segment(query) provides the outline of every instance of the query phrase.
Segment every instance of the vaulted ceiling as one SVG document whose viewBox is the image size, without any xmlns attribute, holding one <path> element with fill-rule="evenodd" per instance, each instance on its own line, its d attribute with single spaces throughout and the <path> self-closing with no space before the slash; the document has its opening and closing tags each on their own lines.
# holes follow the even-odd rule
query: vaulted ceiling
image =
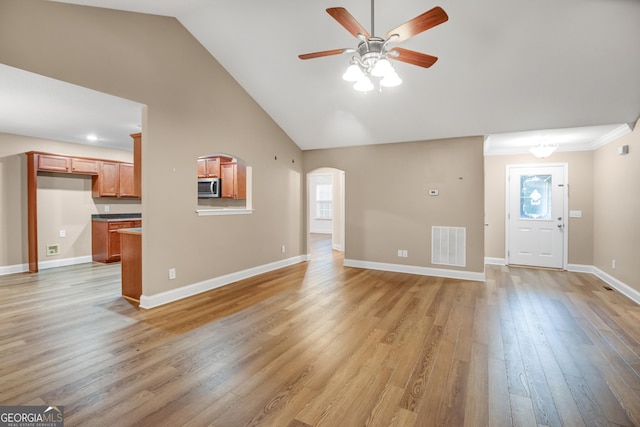
<svg viewBox="0 0 640 427">
<path fill-rule="evenodd" d="M 531 131 L 550 135 L 551 130 L 581 127 L 600 131 L 588 138 L 599 139 L 618 125 L 635 123 L 640 111 L 640 0 L 504 0 L 460 1 L 376 0 L 374 7 L 375 35 L 383 37 L 387 31 L 437 5 L 447 12 L 449 21 L 402 42 L 399 46 L 436 56 L 440 59 L 428 69 L 394 61 L 395 68 L 403 81 L 402 86 L 364 93 L 354 91 L 341 77 L 349 62 L 350 54 L 332 56 L 302 61 L 297 54 L 339 48 L 355 48 L 358 41 L 325 11 L 328 7 L 343 6 L 367 29 L 371 30 L 371 2 L 367 0 L 276 1 L 246 0 L 70 0 L 62 2 L 172 16 L 183 24 L 302 149 L 398 142 Z"/>
</svg>

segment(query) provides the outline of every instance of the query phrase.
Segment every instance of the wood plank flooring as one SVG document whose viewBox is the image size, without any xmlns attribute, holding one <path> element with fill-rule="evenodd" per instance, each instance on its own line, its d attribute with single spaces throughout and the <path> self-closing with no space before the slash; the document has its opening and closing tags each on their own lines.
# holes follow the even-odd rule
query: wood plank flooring
<svg viewBox="0 0 640 427">
<path fill-rule="evenodd" d="M 120 265 L 89 264 L 0 277 L 0 405 L 64 405 L 67 426 L 385 426 L 640 426 L 640 307 L 588 274 L 533 269 L 487 266 L 487 281 L 482 283 L 342 267 L 342 254 L 332 252 L 327 238 L 313 236 L 313 260 L 224 287 L 147 312 L 119 297 Z"/>
</svg>

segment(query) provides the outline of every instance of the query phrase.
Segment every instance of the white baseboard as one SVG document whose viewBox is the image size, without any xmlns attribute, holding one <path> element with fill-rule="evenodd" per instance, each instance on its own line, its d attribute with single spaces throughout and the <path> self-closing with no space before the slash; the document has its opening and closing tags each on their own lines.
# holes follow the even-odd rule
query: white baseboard
<svg viewBox="0 0 640 427">
<path fill-rule="evenodd" d="M 485 281 L 485 272 L 475 272 L 434 268 L 415 266 L 384 263 L 345 259 L 344 266 L 351 267 L 385 271 L 405 273 L 429 276 L 442 277 L 456 279 L 475 281 Z"/>
<path fill-rule="evenodd" d="M 157 294 L 147 296 L 143 294 L 140 298 L 139 308 L 149 309 L 192 296 L 227 285 L 231 283 L 292 265 L 309 260 L 309 255 L 302 255 L 260 266 L 259 266 L 222 276 L 210 279 Z"/>
<path fill-rule="evenodd" d="M 4 266 L 0 266 L 0 276 L 3 275 L 13 274 L 26 272 L 30 269 L 28 264 L 18 264 L 16 265 Z"/>
<path fill-rule="evenodd" d="M 38 269 L 40 270 L 73 265 L 80 264 L 89 263 L 93 262 L 92 255 L 85 256 L 72 258 L 61 259 L 57 260 L 41 261 L 38 264 Z"/>
<path fill-rule="evenodd" d="M 595 274 L 595 267 L 591 265 L 572 264 L 568 264 L 567 267 L 567 271 L 574 272 L 578 272 Z"/>
<path fill-rule="evenodd" d="M 38 269 L 41 270 L 87 263 L 93 262 L 91 254 L 88 256 L 43 261 L 38 262 Z M 28 272 L 29 270 L 29 263 L 24 264 L 20 264 L 8 266 L 0 266 L 0 276 L 4 275 Z"/>
<path fill-rule="evenodd" d="M 503 266 L 507 265 L 507 262 L 505 258 L 487 257 L 485 257 L 485 264 L 492 265 L 498 265 Z"/>
<path fill-rule="evenodd" d="M 638 304 L 640 304 L 640 292 L 636 290 L 628 285 L 605 272 L 594 266 L 593 267 L 593 274 L 621 293 L 629 298 Z"/>
</svg>

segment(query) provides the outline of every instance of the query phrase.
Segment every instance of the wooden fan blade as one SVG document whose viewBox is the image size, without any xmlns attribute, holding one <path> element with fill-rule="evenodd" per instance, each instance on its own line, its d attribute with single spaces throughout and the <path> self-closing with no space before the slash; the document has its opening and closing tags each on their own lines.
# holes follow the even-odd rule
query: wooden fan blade
<svg viewBox="0 0 640 427">
<path fill-rule="evenodd" d="M 367 31 L 346 9 L 342 7 L 335 7 L 326 9 L 328 13 L 355 37 L 358 37 L 358 33 L 364 35 L 367 39 L 370 38 L 370 34 Z"/>
<path fill-rule="evenodd" d="M 327 56 L 336 55 L 353 51 L 353 49 L 335 49 L 331 50 L 323 51 L 311 53 L 298 55 L 299 58 L 304 60 Z"/>
<path fill-rule="evenodd" d="M 391 52 L 395 51 L 398 55 L 396 56 L 389 56 L 393 59 L 399 61 L 426 68 L 428 68 L 434 64 L 438 59 L 437 57 L 406 49 L 402 48 L 394 48 Z"/>
<path fill-rule="evenodd" d="M 386 35 L 386 39 L 394 35 L 399 35 L 394 41 L 399 42 L 405 40 L 442 23 L 448 21 L 448 16 L 444 10 L 438 6 L 408 21 L 396 28 L 390 31 Z"/>
</svg>

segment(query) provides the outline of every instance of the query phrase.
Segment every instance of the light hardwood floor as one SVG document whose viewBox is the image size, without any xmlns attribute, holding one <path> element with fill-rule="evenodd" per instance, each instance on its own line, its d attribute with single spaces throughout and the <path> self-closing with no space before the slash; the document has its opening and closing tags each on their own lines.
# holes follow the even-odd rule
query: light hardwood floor
<svg viewBox="0 0 640 427">
<path fill-rule="evenodd" d="M 328 239 L 313 236 L 313 260 L 250 279 L 152 310 L 141 310 L 119 297 L 119 265 L 89 264 L 0 277 L 0 405 L 64 405 L 67 426 L 241 426 L 248 425 L 277 426 L 627 426 L 640 425 L 640 307 L 614 291 L 592 275 L 545 270 L 488 266 L 486 283 L 472 282 L 342 267 L 342 256 L 331 251 Z"/>
</svg>

